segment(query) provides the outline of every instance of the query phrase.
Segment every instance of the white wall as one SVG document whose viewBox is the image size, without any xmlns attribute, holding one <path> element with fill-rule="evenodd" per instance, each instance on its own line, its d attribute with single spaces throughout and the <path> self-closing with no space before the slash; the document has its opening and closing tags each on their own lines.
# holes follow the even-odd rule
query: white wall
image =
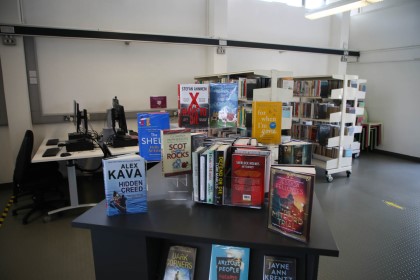
<svg viewBox="0 0 420 280">
<path fill-rule="evenodd" d="M 351 17 L 350 40 L 350 49 L 358 49 L 362 51 L 359 63 L 349 63 L 348 72 L 354 73 L 367 80 L 367 92 L 366 103 L 369 121 L 383 122 L 383 144 L 378 148 L 383 150 L 416 157 L 420 157 L 420 147 L 419 143 L 420 135 L 419 125 L 420 113 L 420 91 L 418 85 L 420 74 L 420 1 L 403 0 L 391 8 L 384 8 L 355 16 Z M 391 0 L 390 5 L 396 4 Z"/>
<path fill-rule="evenodd" d="M 192 82 L 195 75 L 207 74 L 213 69 L 228 71 L 258 69 L 275 69 L 292 71 L 297 75 L 330 74 L 329 55 L 271 51 L 228 48 L 226 56 L 215 55 L 215 47 L 204 47 L 154 43 L 134 42 L 127 46 L 123 42 L 54 38 L 36 38 L 37 57 L 39 66 L 39 76 L 43 110 L 50 114 L 72 112 L 72 99 L 77 99 L 82 106 L 92 112 L 104 110 L 110 106 L 111 98 L 116 95 L 129 110 L 148 108 L 148 96 L 154 94 L 168 95 L 170 108 L 176 106 L 176 83 Z M 56 27 L 188 36 L 195 37 L 221 37 L 226 39 L 327 48 L 335 47 L 336 43 L 330 38 L 340 38 L 330 34 L 334 32 L 329 18 L 313 22 L 303 18 L 304 10 L 279 4 L 250 0 L 229 0 L 226 4 L 216 0 L 143 1 L 127 0 L 116 1 L 104 0 L 87 1 L 43 0 L 34 1 L 22 0 L 22 15 L 18 11 L 18 0 L 0 1 L 0 22 L 17 24 L 22 16 L 23 24 Z M 4 82 L 26 85 L 26 70 L 24 65 L 13 63 L 14 59 L 21 62 L 23 54 L 14 53 L 11 58 L 3 62 L 3 56 L 10 53 L 3 45 L 0 52 L 4 73 L 19 73 L 14 77 L 10 77 Z M 34 125 L 35 150 L 43 138 L 64 135 L 73 128 L 71 124 Z M 23 131 L 31 124 L 29 110 L 24 109 L 25 119 L 16 125 L 16 130 Z M 11 149 L 13 159 L 20 142 L 15 140 L 9 146 L 0 146 L 0 154 L 6 154 Z M 8 171 L 0 173 L 0 183 L 11 182 L 12 164 Z M 102 123 L 98 122 L 92 124 L 95 130 L 100 131 Z M 18 44 L 15 49 L 22 53 L 23 46 Z M 130 121 L 128 125 L 132 127 L 136 124 Z M 28 96 L 27 88 L 22 94 Z M 9 127 L 9 140 L 12 138 Z M 5 94 L 12 96 L 12 91 Z M 9 110 L 22 109 L 17 107 Z"/>
</svg>

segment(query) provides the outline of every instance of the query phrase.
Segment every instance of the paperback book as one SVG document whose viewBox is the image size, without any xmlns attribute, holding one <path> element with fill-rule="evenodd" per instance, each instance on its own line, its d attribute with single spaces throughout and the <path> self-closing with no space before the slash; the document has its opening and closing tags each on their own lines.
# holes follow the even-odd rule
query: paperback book
<svg viewBox="0 0 420 280">
<path fill-rule="evenodd" d="M 178 84 L 178 106 L 179 112 L 178 117 L 179 127 L 183 127 L 195 129 L 203 128 L 207 128 L 209 124 L 209 84 Z"/>
<path fill-rule="evenodd" d="M 145 161 L 140 155 L 133 154 L 132 154 L 103 159 L 103 171 L 105 192 L 106 204 L 106 214 L 109 216 L 147 212 L 147 190 L 145 166 Z"/>
<path fill-rule="evenodd" d="M 303 242 L 309 242 L 313 193 L 315 177 L 315 166 L 281 165 L 272 165 L 270 178 L 269 209 L 268 228 L 284 235 Z"/>
<path fill-rule="evenodd" d="M 162 169 L 164 177 L 191 173 L 191 136 L 190 129 L 186 128 L 180 128 L 176 129 L 165 129 L 161 130 L 162 150 Z"/>
<path fill-rule="evenodd" d="M 252 107 L 252 137 L 257 139 L 259 143 L 266 144 L 281 144 L 281 134 L 282 112 L 282 102 L 262 101 L 254 101 Z"/>
<path fill-rule="evenodd" d="M 169 250 L 165 269 L 164 280 L 172 280 L 176 279 L 183 280 L 193 280 L 194 278 L 195 267 L 196 257 L 196 253 L 197 249 L 192 247 L 182 246 L 171 246 Z"/>
<path fill-rule="evenodd" d="M 212 248 L 209 280 L 224 280 L 228 279 L 233 280 L 248 280 L 249 263 L 250 249 L 248 248 L 229 246 L 212 244 Z"/>
<path fill-rule="evenodd" d="M 296 280 L 296 259 L 283 257 L 264 255 L 264 263 L 263 280 Z"/>
<path fill-rule="evenodd" d="M 312 143 L 301 141 L 297 141 L 296 140 L 285 143 L 279 145 L 278 156 L 278 164 L 291 164 L 310 165 L 312 160 Z"/>
<path fill-rule="evenodd" d="M 155 112 L 157 113 L 141 113 L 137 114 L 138 132 L 139 151 L 141 156 L 147 161 L 161 161 L 161 138 L 160 131 L 163 129 L 170 129 L 169 113 Z"/>
<path fill-rule="evenodd" d="M 238 96 L 238 87 L 237 83 L 210 83 L 210 127 L 212 128 L 237 127 Z"/>
</svg>

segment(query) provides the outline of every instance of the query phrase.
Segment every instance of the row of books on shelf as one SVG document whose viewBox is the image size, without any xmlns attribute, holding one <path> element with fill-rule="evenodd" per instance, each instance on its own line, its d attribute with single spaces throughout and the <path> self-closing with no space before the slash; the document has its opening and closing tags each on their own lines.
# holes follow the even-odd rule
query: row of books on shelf
<svg viewBox="0 0 420 280">
<path fill-rule="evenodd" d="M 314 124 L 310 121 L 303 123 L 293 123 L 291 131 L 292 138 L 307 141 L 319 143 L 321 145 L 326 146 L 328 143 L 328 139 L 334 137 L 340 136 L 340 126 L 338 125 L 330 124 L 326 123 Z M 344 136 L 354 136 L 355 126 L 344 126 Z"/>
<path fill-rule="evenodd" d="M 252 253 L 250 249 L 243 247 L 212 244 L 210 261 L 209 266 L 209 280 L 224 280 L 229 279 L 244 280 L 248 279 L 250 267 L 250 258 Z M 185 279 L 191 280 L 194 279 L 197 260 L 197 248 L 183 245 L 174 245 L 169 247 L 165 266 L 163 280 Z M 282 256 L 264 255 L 263 264 L 264 266 L 262 279 L 278 279 L 297 280 L 296 275 L 297 263 L 295 258 L 286 257 Z"/>
<path fill-rule="evenodd" d="M 329 94 L 330 94 L 331 90 L 341 88 L 343 87 L 343 80 L 294 80 L 293 87 L 293 95 L 296 96 L 317 97 L 324 98 L 328 98 Z"/>
<path fill-rule="evenodd" d="M 301 241 L 307 241 L 309 237 L 308 232 L 315 172 L 315 168 L 309 164 L 311 159 L 311 150 L 306 147 L 311 144 L 297 141 L 279 147 L 279 162 L 288 164 L 271 164 L 271 151 L 265 146 L 260 145 L 254 138 L 209 138 L 205 138 L 202 145 L 192 152 L 192 164 L 193 200 L 197 202 L 218 205 L 238 206 L 252 208 L 263 208 L 265 201 L 265 194 L 268 194 L 269 216 L 269 228 Z M 103 159 L 105 193 L 108 216 L 147 212 L 147 193 L 145 161 L 140 155 L 132 154 Z M 162 130 L 162 171 L 164 176 L 172 176 L 191 173 L 191 134 L 188 129 L 174 129 Z"/>
<path fill-rule="evenodd" d="M 314 102 L 291 102 L 293 110 L 293 118 L 300 118 L 323 119 L 329 119 L 331 114 L 341 111 L 340 105 L 335 104 L 330 102 L 326 103 Z M 346 113 L 356 113 L 356 108 L 348 105 L 346 105 Z"/>
<path fill-rule="evenodd" d="M 178 94 L 178 123 L 179 127 L 191 128 L 192 130 L 202 129 L 238 127 L 252 129 L 252 137 L 256 138 L 261 142 L 265 144 L 279 144 L 281 141 L 281 127 L 283 111 L 281 102 L 259 101 L 252 102 L 252 107 L 248 105 L 238 105 L 238 101 L 239 83 L 211 83 L 209 84 L 180 84 Z M 265 81 L 262 77 L 256 81 Z"/>
</svg>

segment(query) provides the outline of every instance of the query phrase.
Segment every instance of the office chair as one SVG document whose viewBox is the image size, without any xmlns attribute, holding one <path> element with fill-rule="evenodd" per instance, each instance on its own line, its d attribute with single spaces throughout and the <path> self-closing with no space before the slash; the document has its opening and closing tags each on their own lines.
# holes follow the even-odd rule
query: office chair
<svg viewBox="0 0 420 280">
<path fill-rule="evenodd" d="M 34 138 L 33 132 L 30 130 L 26 130 L 16 161 L 13 177 L 13 191 L 16 202 L 18 197 L 25 195 L 31 195 L 32 197 L 33 203 L 15 208 L 12 212 L 14 216 L 18 214 L 18 211 L 25 209 L 31 209 L 23 218 L 22 223 L 27 224 L 30 216 L 35 212 L 43 210 L 54 209 L 55 205 L 64 203 L 63 195 L 59 191 L 58 187 L 64 180 L 62 174 L 58 171 L 58 162 L 44 163 L 31 163 L 31 160 Z M 61 195 L 59 199 L 50 199 L 53 193 L 57 193 Z"/>
</svg>

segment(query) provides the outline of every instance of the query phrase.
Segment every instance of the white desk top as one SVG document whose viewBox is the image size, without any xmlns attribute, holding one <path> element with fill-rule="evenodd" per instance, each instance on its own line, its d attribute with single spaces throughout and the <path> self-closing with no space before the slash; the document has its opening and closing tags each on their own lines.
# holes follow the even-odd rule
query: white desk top
<svg viewBox="0 0 420 280">
<path fill-rule="evenodd" d="M 111 146 L 107 146 L 108 149 L 112 156 L 126 154 L 134 153 L 138 153 L 139 151 L 139 146 L 137 145 L 135 146 L 121 147 L 115 148 Z"/>
<path fill-rule="evenodd" d="M 66 152 L 66 148 L 65 146 L 61 147 L 61 149 L 56 156 L 50 157 L 42 157 L 43 153 L 49 148 L 53 148 L 57 147 L 56 145 L 48 146 L 47 147 L 46 143 L 48 139 L 44 139 L 44 140 L 38 149 L 32 160 L 33 163 L 42 162 L 58 161 L 73 160 L 90 158 L 103 157 L 104 155 L 102 151 L 99 147 L 95 147 L 95 149 L 93 150 L 73 152 L 69 153 L 72 155 L 64 157 L 61 157 L 61 153 L 62 153 Z"/>
</svg>

